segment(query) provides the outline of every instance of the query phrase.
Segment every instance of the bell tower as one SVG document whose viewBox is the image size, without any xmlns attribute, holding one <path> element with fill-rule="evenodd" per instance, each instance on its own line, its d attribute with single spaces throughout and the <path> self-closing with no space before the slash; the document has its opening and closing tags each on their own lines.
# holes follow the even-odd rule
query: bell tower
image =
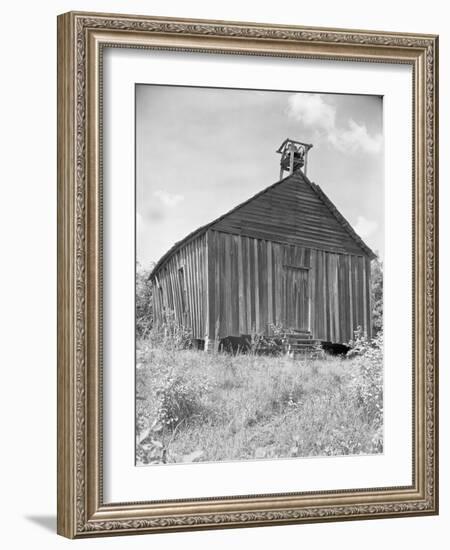
<svg viewBox="0 0 450 550">
<path fill-rule="evenodd" d="M 284 176 L 284 172 L 288 171 L 289 175 L 301 169 L 302 169 L 306 176 L 307 166 L 307 158 L 309 150 L 313 147 L 313 145 L 294 140 L 287 137 L 276 152 L 281 154 L 280 165 L 280 181 Z"/>
</svg>

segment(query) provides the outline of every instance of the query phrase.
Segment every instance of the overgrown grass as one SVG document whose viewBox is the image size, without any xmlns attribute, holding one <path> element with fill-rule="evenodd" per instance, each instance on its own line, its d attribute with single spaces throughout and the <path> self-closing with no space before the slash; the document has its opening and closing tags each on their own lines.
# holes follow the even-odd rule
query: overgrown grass
<svg viewBox="0 0 450 550">
<path fill-rule="evenodd" d="M 206 353 L 177 346 L 166 346 L 162 340 L 147 339 L 138 341 L 137 396 L 137 464 L 169 462 L 216 461 L 262 458 L 279 458 L 330 455 L 372 454 L 382 452 L 382 344 L 367 346 L 372 358 L 367 357 L 367 349 L 357 349 L 351 358 L 294 359 L 284 356 L 266 356 L 251 354 Z"/>
</svg>

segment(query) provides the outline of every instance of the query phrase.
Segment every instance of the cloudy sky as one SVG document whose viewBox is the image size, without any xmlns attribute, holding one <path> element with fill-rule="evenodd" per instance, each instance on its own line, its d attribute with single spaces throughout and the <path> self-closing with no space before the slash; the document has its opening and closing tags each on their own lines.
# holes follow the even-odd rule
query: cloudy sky
<svg viewBox="0 0 450 550">
<path fill-rule="evenodd" d="M 308 177 L 320 186 L 368 245 L 384 257 L 382 98 L 375 96 L 324 94 L 143 85 L 136 85 L 136 213 L 137 259 L 145 267 L 158 259 L 176 242 L 195 229 L 213 220 L 279 179 L 279 155 L 274 152 L 286 137 L 314 144 L 308 158 Z"/>
</svg>

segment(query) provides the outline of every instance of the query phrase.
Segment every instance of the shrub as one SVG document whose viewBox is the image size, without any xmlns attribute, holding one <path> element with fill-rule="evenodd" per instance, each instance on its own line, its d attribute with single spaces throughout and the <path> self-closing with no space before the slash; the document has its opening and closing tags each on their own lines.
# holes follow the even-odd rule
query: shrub
<svg viewBox="0 0 450 550">
<path fill-rule="evenodd" d="M 201 382 L 197 380 L 194 387 L 193 382 L 185 379 L 182 375 L 171 373 L 156 387 L 155 392 L 157 399 L 156 421 L 166 428 L 173 429 L 181 423 L 189 419 L 201 410 L 199 399 L 204 392 L 208 391 L 209 387 L 207 382 Z"/>
<path fill-rule="evenodd" d="M 263 332 L 257 332 L 253 326 L 250 336 L 250 340 L 247 341 L 248 345 L 248 352 L 252 355 L 256 355 L 267 349 L 271 344 L 271 340 L 266 337 Z"/>
<path fill-rule="evenodd" d="M 176 320 L 175 312 L 171 310 L 167 310 L 165 313 L 165 320 L 162 324 L 155 326 L 148 332 L 147 339 L 151 347 L 158 348 L 167 352 L 173 352 L 177 350 L 186 349 L 192 346 L 192 333 L 190 329 L 184 326 Z"/>
<path fill-rule="evenodd" d="M 268 327 L 270 336 L 265 335 L 264 332 L 256 332 L 255 328 L 253 327 L 248 344 L 248 349 L 251 354 L 256 355 L 262 353 L 278 356 L 282 354 L 284 349 L 289 340 L 288 336 L 295 334 L 295 331 L 286 327 L 280 323 L 275 323 L 277 324 L 270 323 Z"/>
<path fill-rule="evenodd" d="M 152 289 L 151 284 L 148 279 L 151 269 L 144 269 L 137 261 L 136 270 L 136 302 L 135 306 L 136 328 L 136 336 L 146 338 L 152 328 L 153 324 L 152 295 Z"/>
<path fill-rule="evenodd" d="M 354 332 L 354 339 L 349 342 L 348 345 L 350 349 L 347 354 L 347 358 L 362 356 L 371 348 L 372 344 L 366 333 L 362 329 L 359 325 Z"/>
<path fill-rule="evenodd" d="M 162 430 L 162 425 L 155 420 L 152 424 L 149 424 L 147 416 L 138 413 L 136 425 L 136 462 L 139 464 L 150 464 L 167 463 L 167 450 L 160 437 L 160 433 Z"/>
<path fill-rule="evenodd" d="M 375 335 L 382 329 L 383 325 L 383 263 L 376 257 L 371 263 L 371 292 L 372 314 L 372 328 Z"/>
<path fill-rule="evenodd" d="M 205 381 L 188 379 L 182 375 L 169 370 L 159 378 L 159 382 L 153 383 L 152 396 L 148 395 L 147 399 L 137 400 L 136 421 L 136 460 L 138 464 L 157 464 L 171 462 L 188 462 L 198 460 L 202 453 L 197 449 L 192 453 L 173 454 L 172 443 L 178 430 L 186 428 L 191 420 L 198 417 L 200 421 L 205 421 L 203 398 L 205 393 L 210 392 L 211 385 Z"/>
<path fill-rule="evenodd" d="M 364 413 L 368 422 L 373 425 L 376 432 L 373 443 L 377 451 L 382 444 L 383 404 L 383 332 L 381 329 L 375 338 L 370 340 L 358 330 L 355 336 L 355 340 L 351 342 L 352 348 L 348 355 L 352 356 L 356 358 L 356 367 L 350 387 L 351 395 Z"/>
</svg>

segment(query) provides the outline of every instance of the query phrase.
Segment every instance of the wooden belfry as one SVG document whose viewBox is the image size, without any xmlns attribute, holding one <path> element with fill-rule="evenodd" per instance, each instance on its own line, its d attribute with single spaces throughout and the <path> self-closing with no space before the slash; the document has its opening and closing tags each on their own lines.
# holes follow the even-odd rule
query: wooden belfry
<svg viewBox="0 0 450 550">
<path fill-rule="evenodd" d="M 281 154 L 280 167 L 280 181 L 283 177 L 285 171 L 290 175 L 302 168 L 306 176 L 307 164 L 307 159 L 308 151 L 313 147 L 312 145 L 297 141 L 287 138 L 281 145 L 276 152 Z"/>
</svg>

